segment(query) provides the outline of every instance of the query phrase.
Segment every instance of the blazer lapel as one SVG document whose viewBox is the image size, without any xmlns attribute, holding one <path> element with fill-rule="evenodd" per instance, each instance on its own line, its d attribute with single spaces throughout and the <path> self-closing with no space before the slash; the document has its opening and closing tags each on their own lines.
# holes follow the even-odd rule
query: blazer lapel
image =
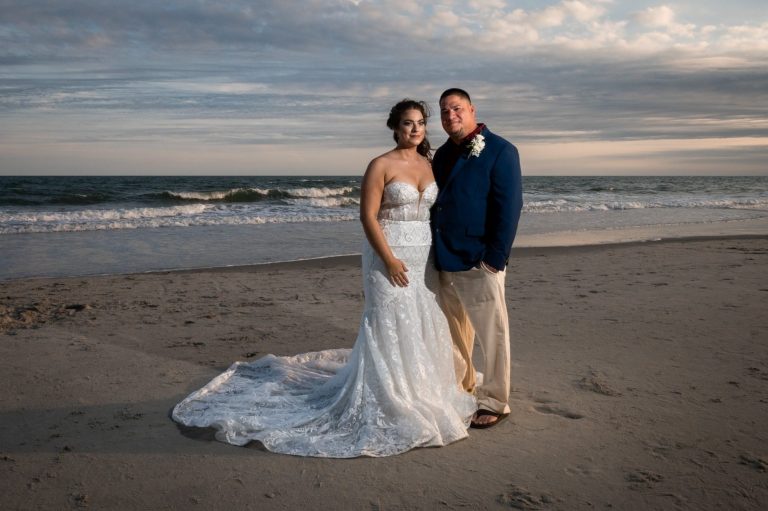
<svg viewBox="0 0 768 511">
<path fill-rule="evenodd" d="M 444 193 L 444 191 L 448 189 L 451 182 L 455 177 L 462 169 L 468 161 L 468 158 L 466 154 L 461 155 L 452 169 L 444 184 L 440 189 L 438 193 L 438 197 Z"/>
<path fill-rule="evenodd" d="M 457 174 L 463 170 L 470 162 L 471 159 L 478 159 L 482 158 L 482 155 L 476 156 L 470 156 L 466 149 L 461 156 L 460 156 L 451 170 L 444 184 L 440 189 L 438 193 L 438 198 L 442 195 L 445 190 L 447 190 L 450 184 Z M 490 132 L 486 126 L 484 126 L 480 133 L 487 139 Z M 446 143 L 450 143 L 450 139 L 449 141 Z"/>
</svg>

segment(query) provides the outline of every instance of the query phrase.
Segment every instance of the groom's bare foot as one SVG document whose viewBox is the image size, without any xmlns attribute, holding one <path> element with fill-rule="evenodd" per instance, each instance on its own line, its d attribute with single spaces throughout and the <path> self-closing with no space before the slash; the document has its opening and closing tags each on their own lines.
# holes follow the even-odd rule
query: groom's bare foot
<svg viewBox="0 0 768 511">
<path fill-rule="evenodd" d="M 470 427 L 477 429 L 486 429 L 494 426 L 506 418 L 510 414 L 506 413 L 499 413 L 487 410 L 481 409 L 476 412 L 471 421 Z"/>
<path fill-rule="evenodd" d="M 472 423 L 479 425 L 483 425 L 492 424 L 498 421 L 500 419 L 496 416 L 492 415 L 484 415 L 479 417 L 475 416 Z"/>
</svg>

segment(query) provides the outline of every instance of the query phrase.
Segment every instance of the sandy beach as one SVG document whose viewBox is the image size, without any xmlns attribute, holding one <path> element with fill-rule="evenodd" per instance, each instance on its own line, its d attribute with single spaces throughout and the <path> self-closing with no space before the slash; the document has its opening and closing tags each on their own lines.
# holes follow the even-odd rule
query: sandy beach
<svg viewBox="0 0 768 511">
<path fill-rule="evenodd" d="M 288 509 L 546 509 L 561 510 L 722 509 L 761 510 L 768 504 L 768 236 L 743 236 L 580 247 L 515 249 L 506 280 L 513 343 L 512 414 L 506 423 L 444 448 L 417 449 L 391 458 L 342 460 L 301 458 L 270 453 L 256 445 L 243 448 L 216 442 L 208 431 L 179 429 L 168 417 L 171 406 L 236 361 L 353 345 L 363 303 L 358 256 L 233 268 L 89 277 L 0 281 L 0 508 L 5 510 Z"/>
</svg>

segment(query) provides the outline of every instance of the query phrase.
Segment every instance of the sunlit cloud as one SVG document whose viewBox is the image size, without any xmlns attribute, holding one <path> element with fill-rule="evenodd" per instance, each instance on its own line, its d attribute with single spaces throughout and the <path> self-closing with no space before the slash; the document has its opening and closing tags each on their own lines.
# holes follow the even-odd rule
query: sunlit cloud
<svg viewBox="0 0 768 511">
<path fill-rule="evenodd" d="M 51 161 L 71 169 L 81 161 L 108 171 L 110 149 L 118 161 L 153 168 L 197 171 L 215 155 L 240 172 L 286 171 L 288 159 L 303 173 L 298 153 L 343 172 L 358 172 L 362 162 L 341 160 L 386 149 L 391 139 L 383 120 L 392 103 L 406 96 L 428 100 L 435 110 L 437 97 L 448 85 L 470 89 L 484 123 L 519 144 L 527 167 L 537 172 L 568 171 L 548 155 L 573 153 L 583 167 L 602 172 L 696 172 L 702 164 L 672 151 L 649 151 L 657 141 L 705 152 L 698 140 L 716 141 L 733 161 L 728 172 L 757 172 L 761 161 L 768 161 L 764 143 L 750 144 L 739 163 L 738 149 L 727 141 L 768 140 L 768 21 L 760 2 L 732 3 L 725 7 L 713 0 L 667 3 L 593 0 L 531 1 L 476 0 L 430 3 L 395 0 L 234 1 L 225 3 L 140 0 L 117 4 L 103 0 L 10 0 L 3 3 L 0 27 L 0 173 L 50 170 Z M 437 118 L 429 122 L 433 146 L 445 140 Z M 280 146 L 293 156 L 279 159 Z M 704 18 L 704 11 L 724 14 Z M 627 153 L 620 159 L 612 149 Z"/>
</svg>

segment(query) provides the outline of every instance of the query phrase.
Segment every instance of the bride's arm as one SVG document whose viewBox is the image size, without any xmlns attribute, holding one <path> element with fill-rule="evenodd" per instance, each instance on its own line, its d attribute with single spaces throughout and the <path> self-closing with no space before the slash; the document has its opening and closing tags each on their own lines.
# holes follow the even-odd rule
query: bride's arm
<svg viewBox="0 0 768 511">
<path fill-rule="evenodd" d="M 375 158 L 369 165 L 363 177 L 361 186 L 360 219 L 366 236 L 371 246 L 386 265 L 390 280 L 395 285 L 402 287 L 407 286 L 409 282 L 406 274 L 408 270 L 404 263 L 394 255 L 377 220 L 377 216 L 380 208 L 385 184 L 385 165 L 380 158 Z"/>
</svg>

